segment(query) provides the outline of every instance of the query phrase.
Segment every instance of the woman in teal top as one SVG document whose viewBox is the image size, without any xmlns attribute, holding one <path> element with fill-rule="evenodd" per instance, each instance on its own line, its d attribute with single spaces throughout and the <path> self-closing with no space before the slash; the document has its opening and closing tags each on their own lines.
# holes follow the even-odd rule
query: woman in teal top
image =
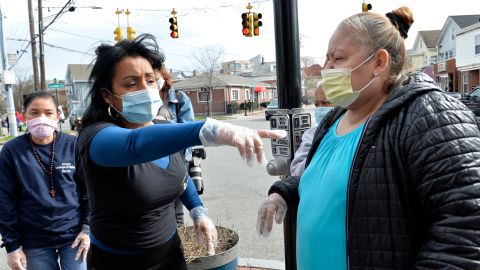
<svg viewBox="0 0 480 270">
<path fill-rule="evenodd" d="M 324 91 L 328 100 L 337 106 L 317 128 L 305 165 L 306 170 L 301 178 L 291 176 L 271 186 L 267 200 L 262 204 L 258 214 L 258 231 L 266 236 L 271 230 L 273 218 L 280 224 L 288 209 L 298 208 L 296 237 L 297 241 L 296 260 L 298 270 L 328 269 L 480 269 L 480 131 L 474 115 L 465 105 L 444 93 L 429 76 L 420 72 L 404 73 L 407 60 L 404 42 L 413 19 L 411 10 L 405 6 L 384 15 L 368 12 L 356 14 L 342 21 L 331 38 L 322 75 Z"/>
<path fill-rule="evenodd" d="M 364 124 L 362 124 L 349 133 L 341 134 L 336 129 L 341 118 L 334 123 L 325 136 L 302 177 L 299 188 L 300 203 L 298 207 L 298 215 L 304 218 L 297 220 L 297 235 L 297 256 L 301 258 L 298 262 L 299 269 L 346 269 L 346 261 L 345 218 L 347 195 L 347 187 L 353 158 L 363 131 Z M 318 254 L 323 254 L 324 259 L 318 261 Z M 313 208 L 318 215 L 309 214 Z M 324 168 L 317 171 L 316 168 Z"/>
</svg>

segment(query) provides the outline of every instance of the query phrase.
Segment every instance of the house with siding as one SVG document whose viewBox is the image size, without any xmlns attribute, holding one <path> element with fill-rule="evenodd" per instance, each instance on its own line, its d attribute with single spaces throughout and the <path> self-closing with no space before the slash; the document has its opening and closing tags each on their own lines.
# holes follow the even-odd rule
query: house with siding
<svg viewBox="0 0 480 270">
<path fill-rule="evenodd" d="M 456 40 L 457 35 L 462 29 L 472 25 L 478 23 L 480 19 L 480 14 L 474 15 L 465 15 L 449 16 L 446 20 L 442 28 L 437 44 L 437 58 L 438 62 L 434 65 L 434 71 L 435 79 L 440 87 L 449 91 L 458 92 L 462 89 L 461 86 L 460 74 L 457 69 L 456 56 L 457 49 L 456 48 L 457 43 Z"/>
<path fill-rule="evenodd" d="M 87 64 L 68 64 L 66 73 L 65 80 L 67 91 L 67 106 L 69 111 L 82 109 L 86 109 L 88 105 L 87 97 L 91 87 L 91 85 L 88 80 L 91 72 L 92 67 Z"/>
<path fill-rule="evenodd" d="M 408 56 L 410 67 L 415 70 L 421 70 L 429 75 L 434 78 L 433 70 L 433 66 L 437 61 L 437 44 L 438 40 L 441 30 L 425 30 L 418 32 L 412 49 L 408 51 Z"/>
<path fill-rule="evenodd" d="M 471 25 L 460 30 L 457 34 L 456 59 L 457 68 L 460 75 L 461 92 L 469 93 L 473 87 L 480 85 L 480 21 L 478 23 Z"/>
</svg>

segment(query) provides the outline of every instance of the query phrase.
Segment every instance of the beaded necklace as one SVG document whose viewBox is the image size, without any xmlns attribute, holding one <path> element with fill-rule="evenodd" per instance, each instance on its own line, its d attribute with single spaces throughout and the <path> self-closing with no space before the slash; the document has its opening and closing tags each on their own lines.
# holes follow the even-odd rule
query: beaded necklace
<svg viewBox="0 0 480 270">
<path fill-rule="evenodd" d="M 46 167 L 40 159 L 39 155 L 35 147 L 32 139 L 32 135 L 29 136 L 33 152 L 33 154 L 41 168 L 50 178 L 50 189 L 49 193 L 52 198 L 54 198 L 56 194 L 56 192 L 54 184 L 54 169 L 55 149 L 55 145 L 56 135 L 54 132 L 54 136 L 51 148 L 52 156 L 51 154 L 50 167 L 48 172 L 46 168 Z"/>
</svg>

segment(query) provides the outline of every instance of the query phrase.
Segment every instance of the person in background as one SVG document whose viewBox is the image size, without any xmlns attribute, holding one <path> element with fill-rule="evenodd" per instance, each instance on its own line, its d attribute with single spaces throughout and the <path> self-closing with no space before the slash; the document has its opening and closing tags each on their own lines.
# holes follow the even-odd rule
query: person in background
<svg viewBox="0 0 480 270">
<path fill-rule="evenodd" d="M 49 269 L 86 269 L 85 259 L 90 245 L 88 220 L 89 210 L 84 183 L 80 182 L 76 174 L 75 165 L 75 137 L 56 131 L 59 119 L 58 107 L 54 98 L 51 94 L 45 91 L 37 91 L 28 95 L 24 100 L 25 118 L 29 133 L 16 137 L 5 144 L 0 154 L 0 232 L 3 242 L 2 247 L 6 247 L 8 266 L 12 269 L 44 270 Z"/>
<path fill-rule="evenodd" d="M 59 116 L 59 120 L 62 124 L 63 122 L 64 124 L 65 116 L 63 109 L 61 105 L 58 106 Z"/>
<path fill-rule="evenodd" d="M 175 90 L 172 86 L 173 83 L 171 74 L 167 70 L 164 63 L 160 68 L 155 70 L 155 73 L 157 81 L 157 85 L 160 90 L 160 95 L 162 99 L 163 103 L 158 112 L 157 116 L 158 120 L 163 118 L 173 123 L 185 123 L 194 121 L 194 112 L 192 104 L 188 96 L 182 91 Z M 175 214 L 177 223 L 180 227 L 184 225 L 184 214 L 183 205 L 180 199 L 175 200 Z M 187 170 L 189 170 L 188 165 L 192 158 L 192 151 L 190 147 L 183 151 L 187 166 Z"/>
<path fill-rule="evenodd" d="M 319 81 L 316 88 L 314 93 L 315 103 L 315 124 L 310 128 L 302 134 L 302 139 L 301 143 L 299 147 L 295 153 L 290 168 L 290 172 L 291 176 L 295 176 L 300 177 L 303 173 L 305 169 L 305 165 L 308 154 L 311 147 L 313 138 L 318 126 L 328 113 L 332 110 L 334 105 L 327 100 L 322 86 L 323 82 Z"/>
<path fill-rule="evenodd" d="M 96 57 L 90 77 L 92 82 L 89 106 L 84 115 L 78 138 L 80 161 L 77 165 L 86 183 L 92 211 L 90 221 L 92 242 L 87 261 L 89 269 L 187 269 L 180 239 L 178 235 L 173 203 L 180 195 L 182 202 L 191 204 L 190 212 L 194 221 L 208 218 L 205 207 L 193 196 L 196 192 L 185 168 L 185 161 L 179 151 L 197 145 L 209 146 L 226 145 L 235 146 L 248 164 L 252 164 L 255 156 L 260 163 L 265 162 L 262 138 L 280 138 L 286 136 L 285 132 L 265 130 L 257 131 L 210 119 L 206 121 L 174 124 L 153 124 L 153 120 L 162 104 L 154 70 L 160 68 L 164 60 L 153 35 L 144 34 L 131 41 L 123 40 L 114 45 L 102 44 L 96 50 Z M 197 226 L 197 236 L 204 239 L 209 250 L 215 241 L 207 231 L 210 226 Z"/>
<path fill-rule="evenodd" d="M 340 23 L 329 42 L 326 65 L 322 71 L 323 88 L 327 99 L 337 106 L 319 126 L 308 155 L 305 171 L 301 177 L 289 177 L 272 185 L 267 199 L 259 210 L 259 233 L 267 235 L 271 230 L 273 219 L 280 224 L 287 209 L 298 207 L 296 230 L 296 249 L 297 269 L 480 269 L 480 131 L 473 113 L 461 102 L 442 91 L 428 75 L 420 72 L 408 73 L 405 68 L 408 62 L 404 40 L 413 21 L 413 16 L 409 7 L 402 7 L 383 15 L 370 12 L 359 13 L 347 18 Z"/>
</svg>

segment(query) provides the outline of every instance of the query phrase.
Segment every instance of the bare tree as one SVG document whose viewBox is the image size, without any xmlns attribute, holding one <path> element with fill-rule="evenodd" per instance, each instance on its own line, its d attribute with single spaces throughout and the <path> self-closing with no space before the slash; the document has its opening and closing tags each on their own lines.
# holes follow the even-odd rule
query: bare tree
<svg viewBox="0 0 480 270">
<path fill-rule="evenodd" d="M 33 76 L 24 72 L 18 72 L 17 70 L 17 84 L 13 86 L 13 97 L 15 109 L 17 111 L 21 111 L 25 108 L 23 108 L 23 103 L 24 95 L 25 95 L 34 91 L 35 87 L 34 83 Z"/>
<path fill-rule="evenodd" d="M 314 95 L 314 89 L 316 85 L 320 78 L 320 72 L 322 68 L 318 63 L 317 65 L 315 58 L 310 56 L 302 56 L 300 59 L 302 70 L 302 84 L 304 88 L 304 94 L 305 102 L 308 100 L 313 99 Z"/>
<path fill-rule="evenodd" d="M 212 115 L 212 95 L 214 74 L 220 70 L 223 60 L 224 48 L 220 46 L 208 46 L 199 52 L 192 55 L 192 59 L 193 63 L 202 73 L 207 91 L 208 116 L 211 117 Z"/>
<path fill-rule="evenodd" d="M 304 68 L 309 67 L 317 63 L 314 57 L 308 56 L 303 56 L 301 57 L 300 58 L 301 68 Z"/>
</svg>

